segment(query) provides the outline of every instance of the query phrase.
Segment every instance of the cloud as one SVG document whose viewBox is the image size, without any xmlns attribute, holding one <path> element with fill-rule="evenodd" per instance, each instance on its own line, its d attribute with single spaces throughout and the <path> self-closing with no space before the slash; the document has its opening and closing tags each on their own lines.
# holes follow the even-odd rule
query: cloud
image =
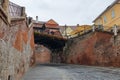
<svg viewBox="0 0 120 80">
<path fill-rule="evenodd" d="M 52 18 L 56 20 L 59 24 L 68 24 L 72 25 L 81 24 L 92 24 L 92 22 L 106 7 L 111 4 L 114 0 L 10 0 L 13 2 L 18 4 L 22 6 L 25 6 L 27 11 L 28 16 L 31 16 L 35 18 L 35 16 L 39 16 L 39 20 L 48 20 Z"/>
</svg>

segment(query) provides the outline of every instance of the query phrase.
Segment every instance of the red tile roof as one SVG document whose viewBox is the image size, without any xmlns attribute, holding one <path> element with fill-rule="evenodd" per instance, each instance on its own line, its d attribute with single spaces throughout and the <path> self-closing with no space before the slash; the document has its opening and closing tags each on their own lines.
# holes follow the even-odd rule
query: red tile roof
<svg viewBox="0 0 120 80">
<path fill-rule="evenodd" d="M 35 27 L 42 27 L 43 24 L 45 24 L 46 28 L 59 28 L 59 24 L 52 19 L 48 20 L 47 22 L 41 21 L 35 22 L 37 21 L 33 20 L 34 26 Z"/>
<path fill-rule="evenodd" d="M 55 24 L 45 24 L 47 28 L 59 28 L 59 26 Z"/>
<path fill-rule="evenodd" d="M 48 20 L 45 24 L 47 28 L 60 28 L 57 26 L 59 26 L 57 22 L 56 23 L 53 19 L 49 19 L 51 20 Z"/>
<path fill-rule="evenodd" d="M 49 20 L 45 23 L 48 24 L 54 24 L 58 25 L 59 24 L 52 19 Z"/>
</svg>

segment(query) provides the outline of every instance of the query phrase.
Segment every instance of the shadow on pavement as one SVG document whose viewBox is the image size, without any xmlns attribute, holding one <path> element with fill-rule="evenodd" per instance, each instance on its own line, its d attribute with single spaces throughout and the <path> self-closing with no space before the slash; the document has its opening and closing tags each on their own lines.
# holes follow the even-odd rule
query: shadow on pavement
<svg viewBox="0 0 120 80">
<path fill-rule="evenodd" d="M 69 66 L 67 64 L 63 64 L 55 63 L 48 63 L 44 64 L 36 64 L 36 66 L 50 66 L 54 67 L 63 66 Z"/>
</svg>

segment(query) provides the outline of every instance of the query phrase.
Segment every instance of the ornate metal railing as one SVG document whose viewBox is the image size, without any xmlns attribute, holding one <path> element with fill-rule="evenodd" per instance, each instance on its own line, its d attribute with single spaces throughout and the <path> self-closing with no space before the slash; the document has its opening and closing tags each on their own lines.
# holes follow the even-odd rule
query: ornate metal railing
<svg viewBox="0 0 120 80">
<path fill-rule="evenodd" d="M 23 10 L 21 9 L 24 9 L 20 6 L 11 2 L 9 2 L 9 13 L 12 18 L 22 17 L 20 16 L 22 16 L 22 12 Z"/>
</svg>

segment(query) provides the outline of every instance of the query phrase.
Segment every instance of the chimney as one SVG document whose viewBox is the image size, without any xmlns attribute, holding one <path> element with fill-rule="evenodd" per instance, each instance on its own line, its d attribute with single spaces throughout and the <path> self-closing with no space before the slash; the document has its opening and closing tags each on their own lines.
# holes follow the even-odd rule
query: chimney
<svg viewBox="0 0 120 80">
<path fill-rule="evenodd" d="M 21 16 L 26 17 L 25 8 L 26 7 L 20 7 L 22 8 L 22 12 Z"/>
<path fill-rule="evenodd" d="M 77 27 L 79 27 L 79 24 L 77 24 Z"/>
<path fill-rule="evenodd" d="M 36 16 L 36 23 L 38 23 L 38 16 Z"/>
</svg>

